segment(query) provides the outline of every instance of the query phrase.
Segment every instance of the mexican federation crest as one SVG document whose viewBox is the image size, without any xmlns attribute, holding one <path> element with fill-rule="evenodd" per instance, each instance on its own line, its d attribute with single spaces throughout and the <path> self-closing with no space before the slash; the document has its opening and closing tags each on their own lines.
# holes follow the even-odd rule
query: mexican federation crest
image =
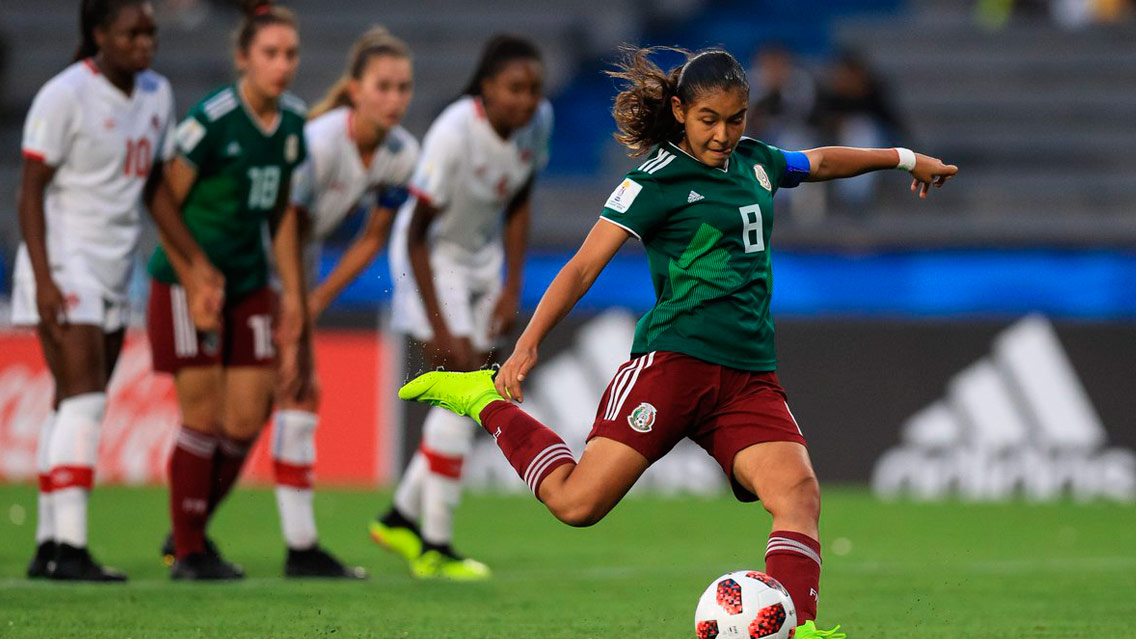
<svg viewBox="0 0 1136 639">
<path fill-rule="evenodd" d="M 771 182 L 764 168 L 761 164 L 754 164 L 754 171 L 757 178 L 762 187 L 771 192 Z"/>
<path fill-rule="evenodd" d="M 656 419 L 657 410 L 652 404 L 644 402 L 639 404 L 627 417 L 628 423 L 633 430 L 644 433 L 651 431 Z"/>
</svg>

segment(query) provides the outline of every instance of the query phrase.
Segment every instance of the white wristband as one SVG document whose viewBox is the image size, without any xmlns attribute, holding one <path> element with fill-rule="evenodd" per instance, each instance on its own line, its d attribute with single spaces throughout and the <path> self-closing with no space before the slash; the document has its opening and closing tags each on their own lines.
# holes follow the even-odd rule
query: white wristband
<svg viewBox="0 0 1136 639">
<path fill-rule="evenodd" d="M 909 149 L 900 147 L 895 147 L 899 157 L 899 161 L 895 168 L 898 169 L 910 172 L 916 167 L 916 157 L 914 152 Z"/>
</svg>

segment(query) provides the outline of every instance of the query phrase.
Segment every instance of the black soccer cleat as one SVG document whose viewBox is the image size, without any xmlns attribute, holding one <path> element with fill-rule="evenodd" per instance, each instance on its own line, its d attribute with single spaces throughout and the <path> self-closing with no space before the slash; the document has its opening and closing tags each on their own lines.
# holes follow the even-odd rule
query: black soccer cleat
<svg viewBox="0 0 1136 639">
<path fill-rule="evenodd" d="M 172 566 L 175 560 L 176 554 L 175 545 L 172 533 L 171 531 L 165 538 L 160 551 L 163 563 L 168 567 Z M 220 557 L 220 553 L 212 540 L 207 535 L 205 538 L 205 553 Z"/>
<path fill-rule="evenodd" d="M 50 574 L 51 565 L 54 560 L 57 549 L 55 541 L 46 541 L 41 543 L 37 546 L 35 554 L 29 563 L 27 569 L 26 574 L 29 579 L 48 578 Z"/>
<path fill-rule="evenodd" d="M 369 578 L 366 570 L 361 567 L 348 566 L 344 564 L 328 552 L 317 545 L 313 546 L 307 549 L 300 550 L 289 548 L 287 554 L 284 570 L 286 577 L 295 578 L 325 578 L 355 580 L 361 580 Z"/>
<path fill-rule="evenodd" d="M 58 543 L 56 549 L 56 553 L 48 575 L 48 579 L 64 581 L 105 582 L 124 582 L 128 579 L 125 574 L 112 568 L 104 567 L 92 558 L 87 548 L 83 547 L 76 547 L 63 543 Z"/>
<path fill-rule="evenodd" d="M 241 567 L 225 560 L 218 555 L 206 553 L 193 553 L 181 559 L 175 560 L 171 568 L 170 576 L 173 580 L 196 581 L 229 581 L 243 579 L 245 574 Z"/>
</svg>

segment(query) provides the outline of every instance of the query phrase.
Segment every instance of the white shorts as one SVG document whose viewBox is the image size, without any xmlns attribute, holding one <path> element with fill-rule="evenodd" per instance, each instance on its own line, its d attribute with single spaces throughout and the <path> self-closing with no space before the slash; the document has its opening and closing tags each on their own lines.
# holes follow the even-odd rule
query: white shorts
<svg viewBox="0 0 1136 639">
<path fill-rule="evenodd" d="M 63 281 L 55 280 L 66 301 L 66 321 L 71 324 L 92 325 L 100 327 L 107 333 L 119 331 L 127 325 L 130 317 L 130 304 L 125 298 L 114 299 L 95 287 L 69 284 Z M 40 320 L 36 303 L 36 293 L 34 280 L 26 277 L 14 277 L 12 297 L 12 324 L 19 326 L 37 326 Z"/>
<path fill-rule="evenodd" d="M 444 251 L 432 249 L 430 258 L 436 295 L 448 330 L 455 336 L 469 338 L 477 352 L 488 352 L 496 346 L 496 340 L 490 338 L 490 326 L 493 311 L 502 292 L 503 253 L 497 246 L 479 255 L 475 266 L 454 259 Z M 409 261 L 403 252 L 391 252 L 391 274 L 395 284 L 392 305 L 392 329 L 422 341 L 432 340 L 433 334 Z"/>
</svg>

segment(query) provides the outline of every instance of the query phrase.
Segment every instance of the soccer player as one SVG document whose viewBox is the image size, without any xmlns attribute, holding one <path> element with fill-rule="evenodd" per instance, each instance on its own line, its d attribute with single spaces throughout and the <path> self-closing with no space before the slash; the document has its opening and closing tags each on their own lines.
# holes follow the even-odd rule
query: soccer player
<svg viewBox="0 0 1136 639">
<path fill-rule="evenodd" d="M 701 445 L 721 466 L 740 502 L 759 500 L 774 520 L 766 552 L 766 568 L 791 594 L 801 624 L 796 630 L 797 639 L 844 636 L 815 626 L 821 557 L 818 527 L 820 495 L 803 436 L 777 380 L 770 301 L 770 240 L 775 192 L 803 181 L 831 180 L 895 167 L 913 174 L 912 190 L 925 198 L 931 185 L 942 186 L 958 169 L 935 158 L 902 149 L 819 148 L 791 153 L 743 136 L 749 95 L 745 72 L 729 53 L 715 49 L 698 52 L 667 74 L 649 60 L 652 49 L 630 50 L 614 76 L 628 82 L 613 107 L 620 140 L 636 155 L 651 153 L 643 165 L 628 173 L 608 199 L 600 217 L 583 244 L 550 285 L 513 352 L 499 372 L 430 372 L 406 384 L 398 394 L 476 418 L 493 437 L 516 471 L 555 517 L 572 526 L 591 526 L 611 511 L 646 469 L 686 436 Z M 578 463 L 558 435 L 503 398 L 523 399 L 521 384 L 537 361 L 539 344 L 582 296 L 618 249 L 632 236 L 645 244 L 657 303 L 638 323 L 630 360 L 618 370 L 602 398 L 586 448 Z"/>
<path fill-rule="evenodd" d="M 433 364 L 456 370 L 473 370 L 488 360 L 498 337 L 510 330 L 517 311 L 531 207 L 530 198 L 535 174 L 546 164 L 552 123 L 551 105 L 543 98 L 543 68 L 537 47 L 522 38 L 502 35 L 489 40 L 463 97 L 448 107 L 429 128 L 411 187 L 412 197 L 398 214 L 390 252 L 394 280 L 393 327 L 423 343 Z M 461 557 L 453 548 L 453 514 L 460 500 L 462 462 L 471 449 L 475 426 L 467 419 L 440 409 L 432 409 L 425 420 L 421 444 L 404 474 L 389 510 L 370 525 L 373 540 L 406 558 L 415 577 L 461 580 L 486 579 L 491 573 L 483 563 Z"/>
<path fill-rule="evenodd" d="M 363 204 L 371 210 L 365 227 L 325 280 L 311 290 L 308 306 L 312 322 L 348 284 L 362 272 L 384 246 L 396 211 L 408 198 L 407 186 L 420 149 L 414 137 L 399 124 L 412 98 L 413 81 L 410 51 L 406 44 L 381 27 L 374 27 L 362 35 L 352 48 L 344 76 L 313 109 L 305 129 L 309 158 L 295 173 L 291 199 L 305 223 L 307 284 L 314 285 L 321 242 L 355 209 Z M 281 389 L 272 442 L 277 502 L 288 553 L 285 569 L 286 575 L 355 578 L 366 576 L 362 568 L 349 568 L 319 547 L 312 503 L 316 429 L 321 392 L 314 375 L 296 390 Z M 302 346 L 311 359 L 311 339 L 305 339 Z"/>
<path fill-rule="evenodd" d="M 151 201 L 163 161 L 172 155 L 173 96 L 168 80 L 149 69 L 155 49 L 156 27 L 150 2 L 142 0 L 83 0 L 80 4 L 81 40 L 74 63 L 46 83 L 37 94 L 27 117 L 22 144 L 24 160 L 18 215 L 23 237 L 14 270 L 13 323 L 37 326 L 39 340 L 55 384 L 54 408 L 40 431 L 37 455 L 39 489 L 36 554 L 28 566 L 27 576 L 89 581 L 124 581 L 125 576 L 94 561 L 87 549 L 87 507 L 94 476 L 100 425 L 107 407 L 106 387 L 119 355 L 129 314 L 128 288 L 140 230 L 140 203 Z M 178 219 L 155 209 L 155 218 L 198 278 L 212 271 Z"/>
<path fill-rule="evenodd" d="M 204 535 L 211 516 L 235 483 L 251 445 L 270 415 L 277 376 L 274 328 L 281 347 L 281 367 L 295 384 L 305 366 L 297 345 L 307 324 L 296 209 L 287 206 L 292 172 L 305 158 L 305 106 L 287 91 L 299 62 L 299 38 L 295 16 L 287 9 L 261 4 L 251 11 L 237 32 L 235 58 L 241 76 L 236 83 L 217 89 L 193 107 L 177 128 L 177 154 L 163 176 L 168 197 L 156 201 L 178 209 L 199 245 L 224 277 L 224 304 L 215 304 L 212 322 L 195 330 L 187 309 L 191 300 L 202 295 L 186 286 L 186 265 L 170 250 L 166 236 L 148 264 L 152 280 L 148 327 L 155 371 L 172 373 L 183 421 L 169 464 L 170 504 L 175 558 L 170 577 L 189 580 L 238 579 L 244 575 L 239 567 L 224 560 Z M 271 226 L 273 254 L 283 290 L 279 311 L 270 285 L 263 237 Z M 280 327 L 273 325 L 278 311 Z"/>
</svg>

